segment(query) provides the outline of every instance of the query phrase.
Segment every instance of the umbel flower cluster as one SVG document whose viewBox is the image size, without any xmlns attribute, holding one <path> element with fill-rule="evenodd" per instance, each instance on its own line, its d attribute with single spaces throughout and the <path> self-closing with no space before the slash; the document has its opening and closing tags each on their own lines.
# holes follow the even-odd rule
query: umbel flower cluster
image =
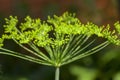
<svg viewBox="0 0 120 80">
<path fill-rule="evenodd" d="M 54 16 L 52 19 L 49 15 L 47 21 L 42 21 L 38 18 L 39 19 L 33 19 L 28 16 L 26 17 L 24 22 L 18 25 L 18 21 L 17 17 L 12 17 L 11 15 L 9 19 L 5 19 L 6 21 L 6 25 L 4 25 L 5 31 L 4 29 L 4 33 L 0 39 L 0 50 L 1 50 L 0 54 L 5 54 L 15 56 L 24 59 L 41 64 L 53 66 L 57 66 L 58 67 L 62 65 L 67 64 L 71 62 L 81 58 L 88 55 L 92 54 L 100 50 L 110 43 L 113 43 L 117 45 L 120 45 L 120 41 L 118 38 L 118 34 L 120 34 L 120 26 L 119 22 L 116 22 L 115 25 L 116 30 L 110 30 L 110 26 L 108 24 L 106 27 L 102 26 L 100 27 L 90 22 L 89 22 L 86 24 L 82 24 L 79 19 L 75 17 L 75 14 L 72 14 L 67 12 L 62 15 L 63 16 L 58 16 L 54 15 Z M 35 56 L 35 58 L 31 56 L 23 54 L 16 52 L 3 48 L 3 41 L 6 39 L 11 39 L 20 46 L 29 52 L 38 57 L 36 58 Z M 95 36 L 101 37 L 106 39 L 106 41 L 100 45 L 93 48 L 83 53 L 81 53 L 84 49 L 91 45 L 94 41 L 93 39 L 89 44 L 88 44 L 82 48 L 81 46 L 93 35 L 97 35 Z M 41 47 L 45 49 L 47 53 L 48 54 L 42 53 L 44 52 L 39 49 Z M 24 44 L 26 44 L 30 46 L 30 49 L 25 46 Z M 117 35 L 116 33 L 117 30 Z"/>
<path fill-rule="evenodd" d="M 5 19 L 6 21 L 6 25 L 4 25 L 4 34 L 1 36 L 0 41 L 0 54 L 10 55 L 13 56 L 26 60 L 40 64 L 56 67 L 55 80 L 59 80 L 59 68 L 64 65 L 72 62 L 82 58 L 90 55 L 97 52 L 105 47 L 109 44 L 112 43 L 116 45 L 120 45 L 120 41 L 118 35 L 119 37 L 120 31 L 120 23 L 118 22 L 117 22 L 114 24 L 115 28 L 115 30 L 110 30 L 110 26 L 108 24 L 105 28 L 105 26 L 98 26 L 90 22 L 89 22 L 85 24 L 81 23 L 79 19 L 75 17 L 75 14 L 72 14 L 67 12 L 62 15 L 63 16 L 58 16 L 54 15 L 54 16 L 52 19 L 49 15 L 48 18 L 46 21 L 42 21 L 38 18 L 39 19 L 32 19 L 32 18 L 28 16 L 26 17 L 24 22 L 22 23 L 18 22 L 18 21 L 17 17 L 14 17 L 10 16 L 9 19 Z M 27 51 L 34 56 L 32 56 L 28 54 L 16 52 L 5 48 L 3 43 L 6 39 L 8 40 L 12 40 L 18 45 Z M 90 38 L 90 37 L 94 35 L 95 35 L 98 37 L 105 38 L 105 41 L 97 45 L 91 47 L 92 44 L 94 44 L 96 39 Z"/>
</svg>

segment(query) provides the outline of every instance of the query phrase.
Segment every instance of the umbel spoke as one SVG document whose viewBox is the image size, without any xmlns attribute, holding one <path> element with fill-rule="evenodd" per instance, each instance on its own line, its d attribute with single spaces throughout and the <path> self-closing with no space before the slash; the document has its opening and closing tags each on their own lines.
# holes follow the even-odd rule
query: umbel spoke
<svg viewBox="0 0 120 80">
<path fill-rule="evenodd" d="M 72 62 L 85 57 L 95 53 L 106 47 L 109 43 L 108 41 L 105 42 L 87 51 L 85 51 L 85 52 L 80 54 L 81 50 L 81 49 L 77 52 L 72 55 L 71 54 L 68 58 L 66 55 L 66 60 L 65 58 L 62 65 L 64 65 Z M 73 55 L 76 54 L 78 55 Z"/>
<path fill-rule="evenodd" d="M 0 54 L 3 54 L 12 56 L 20 58 L 26 60 L 39 64 L 41 64 L 51 66 L 51 64 L 47 61 L 41 60 L 27 55 L 16 52 L 2 48 L 0 48 L 0 50 L 4 50 L 0 52 Z"/>
</svg>

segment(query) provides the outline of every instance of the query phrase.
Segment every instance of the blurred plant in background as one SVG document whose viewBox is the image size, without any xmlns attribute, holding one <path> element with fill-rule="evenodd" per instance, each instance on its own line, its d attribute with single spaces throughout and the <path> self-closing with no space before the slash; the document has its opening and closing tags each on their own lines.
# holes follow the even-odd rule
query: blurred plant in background
<svg viewBox="0 0 120 80">
<path fill-rule="evenodd" d="M 70 67 L 71 74 L 75 75 L 77 78 L 76 80 L 95 80 L 97 74 L 97 70 L 89 68 L 78 66 L 77 65 L 75 66 L 76 65 Z"/>
</svg>

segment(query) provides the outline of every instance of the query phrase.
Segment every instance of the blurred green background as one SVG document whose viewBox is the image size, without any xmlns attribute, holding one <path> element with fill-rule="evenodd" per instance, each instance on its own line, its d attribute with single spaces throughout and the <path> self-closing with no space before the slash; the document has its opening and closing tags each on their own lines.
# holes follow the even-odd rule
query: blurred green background
<svg viewBox="0 0 120 80">
<path fill-rule="evenodd" d="M 33 18 L 41 18 L 42 20 L 46 20 L 48 15 L 52 16 L 53 14 L 60 15 L 64 12 L 67 11 L 76 13 L 77 17 L 82 21 L 80 22 L 86 23 L 87 21 L 91 21 L 96 24 L 99 25 L 105 25 L 110 24 L 112 29 L 113 27 L 114 29 L 113 25 L 115 22 L 120 20 L 120 0 L 67 0 L 19 0 L 0 0 L 0 36 L 3 32 L 3 24 L 5 24 L 4 19 L 5 18 L 11 16 L 9 15 L 18 16 L 19 20 L 22 21 L 25 16 L 29 15 Z M 103 50 L 95 54 L 77 61 L 68 65 L 62 67 L 61 69 L 61 73 L 60 80 L 120 80 L 120 47 L 115 46 L 111 45 L 107 47 Z M 55 69 L 51 67 L 40 65 L 23 60 L 13 57 L 4 55 L 0 55 L 0 80 L 54 80 L 54 71 Z M 6 44 L 6 48 L 11 49 L 17 51 L 23 51 L 22 49 L 11 41 L 7 42 L 5 42 Z"/>
</svg>

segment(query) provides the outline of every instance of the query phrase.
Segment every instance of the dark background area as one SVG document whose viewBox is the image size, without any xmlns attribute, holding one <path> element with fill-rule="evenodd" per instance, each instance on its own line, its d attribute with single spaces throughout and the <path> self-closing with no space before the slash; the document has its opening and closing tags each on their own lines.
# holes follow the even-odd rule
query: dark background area
<svg viewBox="0 0 120 80">
<path fill-rule="evenodd" d="M 46 20 L 48 15 L 52 16 L 53 14 L 60 15 L 67 11 L 72 13 L 76 13 L 76 16 L 82 21 L 80 22 L 86 23 L 87 21 L 91 21 L 96 24 L 99 25 L 105 25 L 110 24 L 113 29 L 113 25 L 115 22 L 120 20 L 120 0 L 68 0 L 70 1 L 64 0 L 0 0 L 0 36 L 3 32 L 3 26 L 5 23 L 4 18 L 8 18 L 10 15 L 17 16 L 21 22 L 27 15 L 29 15 L 33 18 L 41 18 L 42 20 Z M 99 52 L 98 53 L 85 58 L 77 61 L 73 63 L 62 67 L 61 69 L 61 73 L 60 80 L 120 80 L 120 48 L 116 46 L 110 45 L 110 46 Z M 46 66 L 40 65 L 23 60 L 13 57 L 5 55 L 0 55 L 0 80 L 54 80 L 54 68 Z M 6 43 L 6 47 L 10 49 L 18 51 L 22 51 L 22 49 L 11 41 L 7 42 Z"/>
</svg>

